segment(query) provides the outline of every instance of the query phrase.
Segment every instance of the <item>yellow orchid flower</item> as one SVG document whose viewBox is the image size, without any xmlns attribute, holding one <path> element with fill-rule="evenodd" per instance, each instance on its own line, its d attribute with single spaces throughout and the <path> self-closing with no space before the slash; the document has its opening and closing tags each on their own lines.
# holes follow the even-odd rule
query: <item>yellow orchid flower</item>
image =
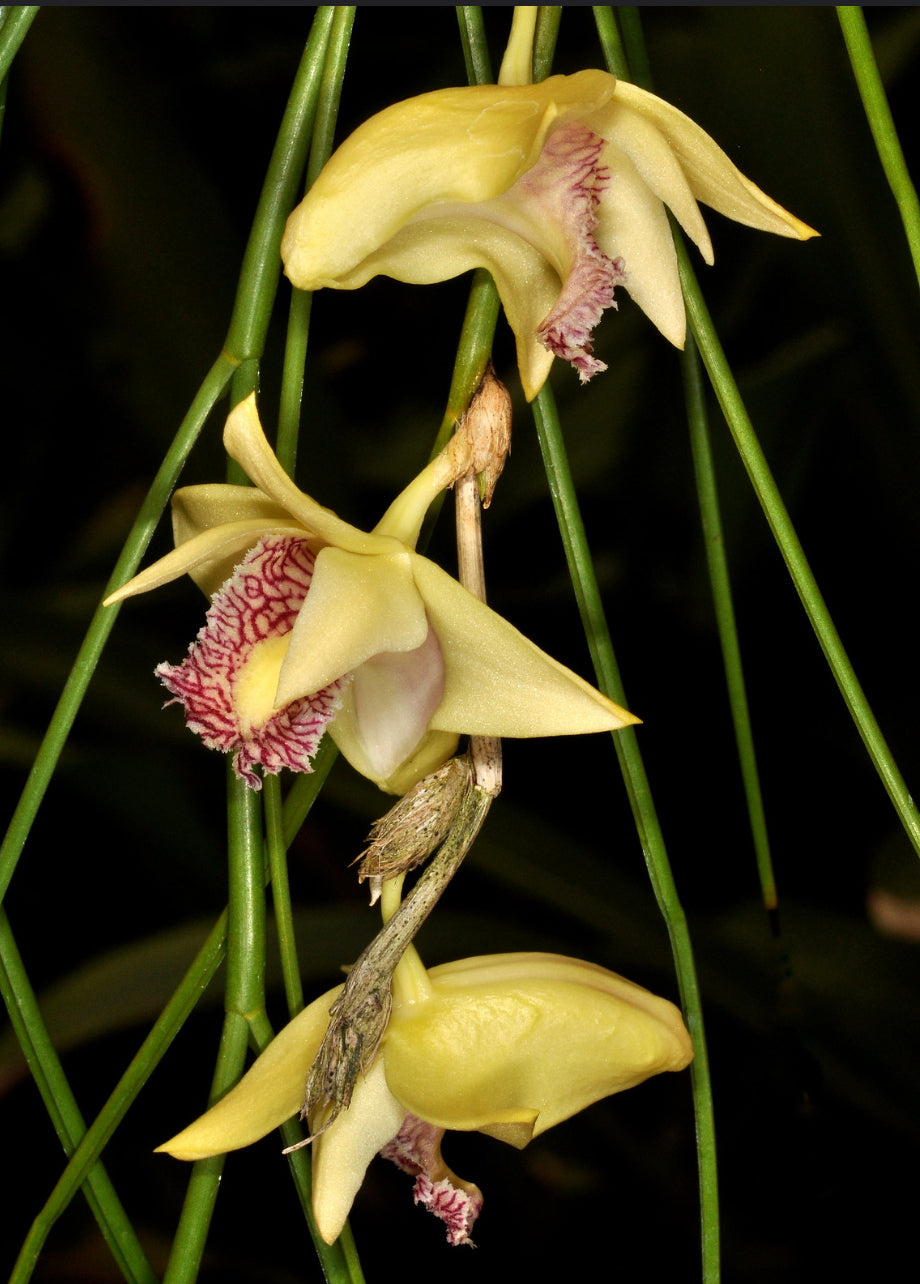
<svg viewBox="0 0 920 1284">
<path fill-rule="evenodd" d="M 521 1149 L 534 1137 L 604 1097 L 634 1086 L 657 1073 L 683 1069 L 693 1057 L 692 1044 L 676 1006 L 598 965 L 547 953 L 500 954 L 466 959 L 425 970 L 411 945 L 394 973 L 392 1015 L 376 1056 L 356 1085 L 351 1103 L 323 1132 L 323 1114 L 309 1120 L 313 1141 L 313 1210 L 322 1238 L 331 1244 L 340 1233 L 370 1161 L 378 1151 L 416 1177 L 415 1198 L 446 1222 L 449 1243 L 466 1244 L 483 1199 L 477 1187 L 458 1178 L 445 1166 L 440 1149 L 444 1130 L 480 1131 Z M 280 1032 L 236 1087 L 195 1122 L 157 1149 L 191 1161 L 251 1144 L 299 1111 L 307 1075 L 328 1024 L 328 1011 L 343 987 L 337 987 L 312 1003 Z"/>
<path fill-rule="evenodd" d="M 380 273 L 411 284 L 442 281 L 479 266 L 491 271 L 516 340 L 519 369 L 528 401 L 542 388 L 555 355 L 572 362 L 584 382 L 605 366 L 592 355 L 591 331 L 606 307 L 614 306 L 614 288 L 621 284 L 665 336 L 679 348 L 684 344 L 686 320 L 666 205 L 710 265 L 714 261 L 711 243 L 697 201 L 749 226 L 802 240 L 817 234 L 747 180 L 709 136 L 687 116 L 654 95 L 599 70 L 587 70 L 529 85 L 474 86 L 433 91 L 391 106 L 364 123 L 339 147 L 288 221 L 281 248 L 286 272 L 295 287 L 355 289 Z"/>
<path fill-rule="evenodd" d="M 389 792 L 402 793 L 454 753 L 459 735 L 529 737 L 615 730 L 638 720 L 534 645 L 434 563 L 414 551 L 424 514 L 433 498 L 456 478 L 450 446 L 401 493 L 371 534 L 356 529 L 300 491 L 286 475 L 265 440 L 252 394 L 232 411 L 226 424 L 223 443 L 256 486 L 208 485 L 181 488 L 172 499 L 176 548 L 107 598 L 106 605 L 155 588 L 187 572 L 212 599 L 204 626 L 181 666 L 159 665 L 157 675 L 185 709 L 188 725 L 210 747 L 233 752 L 236 773 L 256 789 L 262 785 L 254 769 L 307 771 L 326 727 L 351 765 Z"/>
</svg>

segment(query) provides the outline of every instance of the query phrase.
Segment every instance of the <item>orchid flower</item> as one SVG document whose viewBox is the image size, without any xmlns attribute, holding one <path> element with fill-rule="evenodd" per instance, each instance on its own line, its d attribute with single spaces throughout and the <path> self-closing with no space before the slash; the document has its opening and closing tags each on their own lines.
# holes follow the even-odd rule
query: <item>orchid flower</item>
<svg viewBox="0 0 920 1284">
<path fill-rule="evenodd" d="M 676 1006 L 626 979 L 591 963 L 546 953 L 501 954 L 464 959 L 426 970 L 411 945 L 395 970 L 391 1019 L 374 1059 L 357 1082 L 350 1105 L 324 1129 L 324 1112 L 308 1120 L 313 1138 L 313 1211 L 321 1236 L 329 1244 L 338 1237 L 372 1158 L 378 1151 L 416 1178 L 415 1198 L 445 1221 L 450 1244 L 466 1244 L 483 1200 L 479 1188 L 454 1176 L 440 1154 L 445 1130 L 478 1131 L 521 1148 L 538 1135 L 604 1097 L 635 1086 L 656 1073 L 683 1069 L 693 1057 L 692 1044 Z M 307 1075 L 324 1035 L 339 986 L 313 1002 L 281 1031 L 235 1088 L 195 1122 L 157 1149 L 192 1161 L 252 1144 L 300 1110 Z"/>
<path fill-rule="evenodd" d="M 660 98 L 597 69 L 555 76 L 535 85 L 487 85 L 438 90 L 392 105 L 363 124 L 337 149 L 289 220 L 281 246 L 286 273 L 297 288 L 355 289 L 379 273 L 409 283 L 433 283 L 481 266 L 491 271 L 516 340 L 519 369 L 528 401 L 542 388 L 555 355 L 572 363 L 584 381 L 606 367 L 592 355 L 591 332 L 621 284 L 669 341 L 682 348 L 687 327 L 674 246 L 665 205 L 711 265 L 713 248 L 697 201 L 749 226 L 803 240 L 817 234 L 750 183 L 699 125 Z"/>
<path fill-rule="evenodd" d="M 252 394 L 228 417 L 223 443 L 256 486 L 204 485 L 181 488 L 172 499 L 176 548 L 107 598 L 106 605 L 158 587 L 187 572 L 212 599 L 205 625 L 181 666 L 159 665 L 157 675 L 185 709 L 188 725 L 210 747 L 234 752 L 235 772 L 255 789 L 262 785 L 254 769 L 308 771 L 326 727 L 351 765 L 387 791 L 401 794 L 453 754 L 460 734 L 520 737 L 586 733 L 620 728 L 638 720 L 542 651 L 431 561 L 413 551 L 425 512 L 433 498 L 455 479 L 457 464 L 449 446 L 404 490 L 370 534 L 356 529 L 300 491 L 286 475 L 265 440 Z"/>
</svg>

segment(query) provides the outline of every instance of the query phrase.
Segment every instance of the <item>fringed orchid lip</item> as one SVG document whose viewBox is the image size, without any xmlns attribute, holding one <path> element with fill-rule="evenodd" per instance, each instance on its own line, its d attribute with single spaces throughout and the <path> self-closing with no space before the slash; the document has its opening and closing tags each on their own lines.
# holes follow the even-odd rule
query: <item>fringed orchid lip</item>
<svg viewBox="0 0 920 1284">
<path fill-rule="evenodd" d="M 491 271 L 516 341 L 521 380 L 528 400 L 538 393 L 556 355 L 570 362 L 585 381 L 602 367 L 591 351 L 591 329 L 613 301 L 613 287 L 622 285 L 663 334 L 677 346 L 683 346 L 686 322 L 667 207 L 710 264 L 713 250 L 698 202 L 751 227 L 804 240 L 817 234 L 758 189 L 699 126 L 668 103 L 605 72 L 591 69 L 534 84 L 479 86 L 433 91 L 391 106 L 359 127 L 336 151 L 288 222 L 281 246 L 287 277 L 300 289 L 356 289 L 379 273 L 416 285 L 445 280 L 480 266 Z"/>
<path fill-rule="evenodd" d="M 454 753 L 460 735 L 542 736 L 614 730 L 639 721 L 534 645 L 436 565 L 413 550 L 427 505 L 455 478 L 450 458 L 442 452 L 395 500 L 373 532 L 359 531 L 300 491 L 284 473 L 266 441 L 252 395 L 233 410 L 224 429 L 227 449 L 259 486 L 196 486 L 177 491 L 173 503 L 176 549 L 106 599 L 108 605 L 188 573 L 213 598 L 206 625 L 183 665 L 161 665 L 157 673 L 185 709 L 189 724 L 208 745 L 234 753 L 238 774 L 258 788 L 256 769 L 307 771 L 325 728 L 353 766 L 388 792 L 403 793 Z"/>
<path fill-rule="evenodd" d="M 256 790 L 262 788 L 256 765 L 274 775 L 284 767 L 294 771 L 311 771 L 311 762 L 327 725 L 335 715 L 344 682 L 340 679 L 311 694 L 276 709 L 275 698 L 280 670 L 289 644 L 291 630 L 311 584 L 314 558 L 304 540 L 286 536 L 264 536 L 214 597 L 201 631 L 181 665 L 161 664 L 155 671 L 176 701 L 184 706 L 188 728 L 198 734 L 207 747 L 232 752 L 235 774 Z"/>
<path fill-rule="evenodd" d="M 328 1244 L 338 1237 L 370 1162 L 379 1151 L 416 1177 L 416 1199 L 445 1221 L 450 1243 L 467 1243 L 483 1200 L 477 1187 L 455 1176 L 441 1158 L 441 1140 L 446 1130 L 479 1131 L 517 1147 L 604 1097 L 633 1087 L 656 1073 L 682 1070 L 693 1057 L 692 1045 L 678 1010 L 668 1001 L 597 965 L 550 954 L 502 954 L 467 959 L 425 970 L 411 945 L 395 971 L 391 1020 L 373 1062 L 357 1082 L 351 1102 L 313 1141 L 313 1209 L 321 1235 Z M 281 1031 L 236 1087 L 200 1118 L 158 1149 L 183 1160 L 202 1158 L 252 1144 L 299 1110 L 308 1071 L 324 1036 L 339 987 L 314 1002 Z M 323 1122 L 310 1118 L 312 1132 Z"/>
</svg>

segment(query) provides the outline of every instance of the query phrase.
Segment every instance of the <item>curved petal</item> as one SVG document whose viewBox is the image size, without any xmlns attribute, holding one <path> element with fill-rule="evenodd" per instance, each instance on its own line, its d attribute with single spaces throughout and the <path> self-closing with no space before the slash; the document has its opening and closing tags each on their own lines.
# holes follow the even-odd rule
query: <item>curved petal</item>
<svg viewBox="0 0 920 1284">
<path fill-rule="evenodd" d="M 672 231 L 662 203 L 641 178 L 629 157 L 611 144 L 605 151 L 605 161 L 611 169 L 613 180 L 599 208 L 596 236 L 599 247 L 611 258 L 622 259 L 625 279 L 623 286 L 636 303 L 669 341 L 679 348 L 683 348 L 686 332 L 686 319 Z"/>
<path fill-rule="evenodd" d="M 429 971 L 434 997 L 424 1004 L 395 1008 L 383 1049 L 389 1087 L 412 1114 L 444 1128 L 487 1130 L 497 1124 L 496 1135 L 517 1145 L 523 1130 L 509 1131 L 501 1125 L 531 1123 L 534 1136 L 605 1096 L 622 1091 L 661 1071 L 682 1069 L 692 1059 L 692 1044 L 677 1010 L 671 1003 L 604 969 L 557 955 L 506 955 L 455 963 Z"/>
<path fill-rule="evenodd" d="M 436 634 L 429 628 L 428 635 L 421 647 L 405 652 L 386 651 L 372 657 L 356 669 L 349 689 L 350 701 L 354 711 L 354 723 L 372 779 L 387 779 L 414 753 L 425 735 L 430 718 L 442 699 L 444 688 L 444 665 Z"/>
<path fill-rule="evenodd" d="M 179 1159 L 193 1160 L 227 1152 L 251 1144 L 300 1111 L 307 1075 L 327 1028 L 329 1010 L 343 987 L 338 986 L 322 995 L 283 1028 L 236 1086 L 213 1107 L 177 1135 L 157 1148 L 157 1152 L 166 1152 Z"/>
<path fill-rule="evenodd" d="M 281 670 L 276 701 L 278 706 L 318 690 L 347 674 L 381 651 L 408 652 L 422 646 L 429 632 L 422 598 L 415 586 L 408 551 L 369 558 L 337 547 L 326 547 L 317 554 L 310 590 L 293 628 L 287 655 Z"/>
<path fill-rule="evenodd" d="M 502 193 L 535 162 L 550 124 L 597 109 L 612 96 L 616 82 L 608 73 L 590 70 L 570 76 L 553 76 L 535 86 L 473 86 L 435 91 L 398 103 L 365 122 L 337 150 L 288 221 L 281 247 L 286 274 L 301 289 L 341 288 L 342 278 L 393 236 L 417 212 L 434 203 L 446 201 L 478 202 Z"/>
<path fill-rule="evenodd" d="M 805 240 L 819 234 L 787 211 L 758 188 L 739 171 L 708 134 L 686 115 L 663 100 L 634 85 L 618 81 L 613 101 L 624 104 L 655 124 L 677 156 L 696 198 L 737 222 L 784 236 Z"/>
<path fill-rule="evenodd" d="M 339 1114 L 328 1128 L 313 1141 L 312 1190 L 312 1207 L 317 1226 L 324 1241 L 331 1245 L 340 1234 L 370 1162 L 378 1152 L 397 1135 L 407 1112 L 389 1090 L 382 1061 L 379 1057 L 364 1076 L 357 1081 L 350 1106 Z"/>
<path fill-rule="evenodd" d="M 224 444 L 227 451 L 264 495 L 282 508 L 304 528 L 310 536 L 356 553 L 380 553 L 395 551 L 396 541 L 363 532 L 347 523 L 300 491 L 283 470 L 266 440 L 259 418 L 253 393 L 235 407 L 226 421 L 224 432 Z"/>
<path fill-rule="evenodd" d="M 155 589 L 187 573 L 198 583 L 210 585 L 226 566 L 230 569 L 214 585 L 212 591 L 220 587 L 246 552 L 257 544 L 265 534 L 293 535 L 303 539 L 304 529 L 292 521 L 267 526 L 260 517 L 250 520 L 228 523 L 202 532 L 154 563 L 106 598 L 103 604 L 109 606 L 129 597 Z"/>
<path fill-rule="evenodd" d="M 697 246 L 708 264 L 713 263 L 713 253 L 709 235 L 689 182 L 671 146 L 656 126 L 637 111 L 616 100 L 597 114 L 597 122 L 604 121 L 599 132 L 623 154 L 628 157 L 641 180 L 658 199 L 669 207 L 680 225 Z M 610 166 L 614 175 L 614 198 L 620 170 L 614 161 Z"/>
<path fill-rule="evenodd" d="M 640 721 L 541 650 L 428 559 L 412 553 L 413 573 L 443 651 L 446 681 L 444 698 L 431 720 L 431 729 L 470 734 L 521 737 L 574 734 L 617 729 Z"/>
</svg>

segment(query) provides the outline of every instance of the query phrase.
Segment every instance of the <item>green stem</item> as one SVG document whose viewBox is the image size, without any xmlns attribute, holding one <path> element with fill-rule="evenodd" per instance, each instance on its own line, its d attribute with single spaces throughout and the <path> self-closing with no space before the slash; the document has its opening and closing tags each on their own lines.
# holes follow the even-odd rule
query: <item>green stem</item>
<svg viewBox="0 0 920 1284">
<path fill-rule="evenodd" d="M 533 82 L 539 82 L 550 76 L 562 14 L 563 6 L 539 6 L 534 42 L 533 57 Z"/>
<path fill-rule="evenodd" d="M 5 912 L 0 909 L 0 985 L 15 1031 L 56 1132 L 67 1156 L 73 1155 L 86 1131 L 85 1124 L 46 1029 Z M 132 1284 L 156 1284 L 156 1277 L 103 1166 L 93 1161 L 84 1171 L 86 1199 L 123 1276 Z M 42 1245 L 51 1225 L 42 1210 L 24 1243 L 9 1283 L 22 1284 L 31 1277 Z"/>
<path fill-rule="evenodd" d="M 287 851 L 284 841 L 280 782 L 276 776 L 266 776 L 263 785 L 263 797 L 266 825 L 266 849 L 269 866 L 273 901 L 284 984 L 289 1016 L 293 1018 L 304 1007 L 304 1000 L 291 903 L 287 861 Z"/>
<path fill-rule="evenodd" d="M 721 520 L 720 507 L 699 355 L 692 338 L 688 338 L 681 360 L 691 446 L 705 549 L 736 742 L 764 904 L 771 916 L 777 909 L 776 888 L 757 764 Z"/>
<path fill-rule="evenodd" d="M 291 298 L 284 356 L 276 452 L 285 470 L 293 477 L 296 462 L 305 365 L 312 305 L 312 292 L 293 289 Z M 335 11 L 319 91 L 316 118 L 306 177 L 305 190 L 309 189 L 331 154 L 355 10 L 355 6 L 334 6 Z"/>
<path fill-rule="evenodd" d="M 218 921 L 108 1100 L 74 1151 L 68 1164 L 36 1219 L 23 1245 L 9 1284 L 24 1284 L 29 1279 L 50 1231 L 94 1169 L 102 1151 L 194 1008 L 200 996 L 213 977 L 225 953 L 226 935 L 226 913 Z"/>
<path fill-rule="evenodd" d="M 639 6 L 624 6 L 617 6 L 617 14 L 622 31 L 624 45 L 627 52 L 629 78 L 641 87 L 651 90 L 652 86 L 651 68 L 648 59 L 641 23 L 641 10 Z"/>
<path fill-rule="evenodd" d="M 494 84 L 494 79 L 480 6 L 457 6 L 457 13 L 468 81 L 471 84 Z"/>
<path fill-rule="evenodd" d="M 920 205 L 915 187 L 909 173 L 874 55 L 862 8 L 857 6 L 837 6 L 837 13 L 856 82 L 884 172 L 898 207 L 908 242 L 916 276 L 920 284 Z"/>
<path fill-rule="evenodd" d="M 0 29 L 0 82 L 4 81 L 21 44 L 41 6 L 4 6 L 5 11 Z"/>
<path fill-rule="evenodd" d="M 607 70 L 617 77 L 626 80 L 631 79 L 628 61 L 614 13 L 610 6 L 595 6 L 593 12 L 597 31 L 604 55 Z"/>
<path fill-rule="evenodd" d="M 912 844 L 920 855 L 920 816 L 881 731 L 838 634 L 777 487 L 723 351 L 684 246 L 676 239 L 682 285 L 691 328 L 713 387 L 749 477 L 807 615 L 855 725 Z"/>
<path fill-rule="evenodd" d="M 261 821 L 258 795 L 235 777 L 227 762 L 229 891 L 227 927 L 227 967 L 224 1026 L 209 1100 L 211 1105 L 235 1084 L 242 1073 L 253 1023 L 265 1017 L 265 884 L 261 839 Z M 218 1192 L 224 1155 L 195 1162 L 165 1277 L 166 1284 L 191 1284 L 197 1277 Z"/>
<path fill-rule="evenodd" d="M 701 1206 L 703 1281 L 713 1284 L 720 1278 L 719 1212 L 713 1101 L 701 998 L 687 922 L 679 900 L 635 730 L 629 726 L 612 735 L 654 892 L 669 934 L 684 1013 L 696 1052 L 691 1069 L 696 1124 Z M 619 704 L 627 703 L 609 632 L 551 389 L 546 383 L 533 404 L 536 427 L 571 578 L 600 689 Z"/>
<path fill-rule="evenodd" d="M 294 203 L 303 172 L 316 109 L 320 80 L 336 6 L 322 6 L 317 9 L 306 47 L 295 77 L 258 203 L 241 270 L 240 283 L 226 341 L 226 349 L 238 360 L 261 355 L 281 271 L 280 244 L 285 221 Z"/>
</svg>

